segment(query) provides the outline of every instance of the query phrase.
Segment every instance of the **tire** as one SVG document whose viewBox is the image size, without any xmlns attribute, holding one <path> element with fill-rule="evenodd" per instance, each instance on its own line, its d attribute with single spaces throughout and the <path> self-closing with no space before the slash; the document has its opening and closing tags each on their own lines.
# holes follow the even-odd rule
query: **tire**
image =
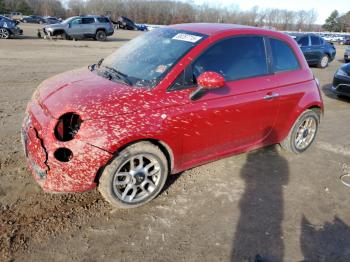
<svg viewBox="0 0 350 262">
<path fill-rule="evenodd" d="M 103 197 L 113 206 L 119 208 L 132 208 L 140 206 L 150 201 L 156 197 L 162 189 L 166 181 L 168 174 L 168 163 L 166 158 L 160 149 L 156 146 L 149 142 L 141 142 L 139 143 L 133 144 L 123 150 L 105 167 L 99 180 L 98 189 Z"/>
<path fill-rule="evenodd" d="M 318 63 L 317 67 L 318 66 L 320 68 L 326 68 L 328 66 L 329 62 L 329 56 L 326 54 L 324 54 Z"/>
<path fill-rule="evenodd" d="M 316 137 L 320 120 L 320 115 L 313 110 L 306 110 L 301 114 L 292 127 L 288 135 L 280 144 L 284 149 L 290 152 L 297 154 L 301 153 L 308 149 L 313 143 Z M 308 130 L 304 129 L 304 131 L 300 130 L 304 124 L 309 123 L 306 121 L 313 121 L 311 126 Z M 303 139 L 305 139 L 305 143 L 298 146 L 298 142 Z"/>
<path fill-rule="evenodd" d="M 0 28 L 0 38 L 3 39 L 9 39 L 11 34 L 10 35 L 10 31 L 8 29 L 4 28 Z"/>
<path fill-rule="evenodd" d="M 105 41 L 107 38 L 106 32 L 102 30 L 98 30 L 96 33 L 95 37 L 97 41 Z"/>
<path fill-rule="evenodd" d="M 64 40 L 70 40 L 70 38 L 64 31 L 61 35 Z"/>
</svg>

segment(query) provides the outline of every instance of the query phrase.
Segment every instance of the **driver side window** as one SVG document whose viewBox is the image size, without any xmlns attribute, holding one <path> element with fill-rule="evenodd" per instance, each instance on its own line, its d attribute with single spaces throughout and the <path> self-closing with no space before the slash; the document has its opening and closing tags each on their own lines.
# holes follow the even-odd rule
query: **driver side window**
<svg viewBox="0 0 350 262">
<path fill-rule="evenodd" d="M 82 20 L 80 19 L 76 19 L 72 21 L 71 24 L 74 25 L 78 25 L 82 23 Z"/>
<path fill-rule="evenodd" d="M 266 56 L 264 39 L 260 36 L 239 36 L 223 40 L 215 44 L 203 53 L 193 64 L 193 71 L 195 78 L 196 78 L 205 71 L 213 71 L 222 75 L 226 81 L 230 81 L 264 75 L 268 74 L 269 72 Z"/>
<path fill-rule="evenodd" d="M 207 71 L 213 71 L 222 75 L 226 81 L 231 81 L 258 76 L 267 75 L 269 71 L 266 55 L 264 38 L 260 36 L 240 36 L 238 37 L 234 37 L 220 41 L 210 47 L 199 56 L 192 65 L 179 75 L 175 82 L 170 88 L 170 90 L 176 90 L 188 88 L 195 86 L 197 77 L 201 74 Z"/>
</svg>

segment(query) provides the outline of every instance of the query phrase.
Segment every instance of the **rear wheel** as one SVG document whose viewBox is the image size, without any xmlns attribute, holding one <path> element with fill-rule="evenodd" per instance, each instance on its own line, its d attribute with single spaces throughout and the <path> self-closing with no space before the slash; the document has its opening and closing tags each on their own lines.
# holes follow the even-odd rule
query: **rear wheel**
<svg viewBox="0 0 350 262">
<path fill-rule="evenodd" d="M 0 38 L 5 39 L 6 39 L 10 38 L 10 33 L 8 29 L 4 28 L 0 28 Z"/>
<path fill-rule="evenodd" d="M 290 152 L 298 154 L 303 152 L 310 147 L 314 140 L 316 136 L 318 129 L 320 117 L 315 111 L 311 110 L 306 110 L 296 121 L 293 126 L 288 135 L 280 144 L 283 148 Z"/>
<path fill-rule="evenodd" d="M 163 187 L 167 178 L 168 172 L 168 167 L 166 158 L 160 149 L 156 146 L 149 142 L 142 142 L 131 145 L 119 153 L 119 154 L 112 162 L 105 167 L 100 179 L 98 188 L 103 197 L 112 205 L 119 208 L 130 208 L 142 205 L 150 201 L 157 196 Z"/>
<path fill-rule="evenodd" d="M 328 66 L 329 62 L 329 56 L 325 54 L 325 56 L 324 54 L 318 64 L 318 67 L 321 68 L 326 68 Z"/>
<path fill-rule="evenodd" d="M 95 39 L 99 41 L 105 41 L 107 38 L 106 32 L 102 30 L 100 30 L 96 32 L 96 34 Z"/>
</svg>

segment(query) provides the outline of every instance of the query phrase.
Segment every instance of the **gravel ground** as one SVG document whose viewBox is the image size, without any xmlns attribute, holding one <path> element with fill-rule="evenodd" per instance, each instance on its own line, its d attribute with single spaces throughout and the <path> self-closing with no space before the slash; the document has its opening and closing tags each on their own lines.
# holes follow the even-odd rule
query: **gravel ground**
<svg viewBox="0 0 350 262">
<path fill-rule="evenodd" d="M 350 261 L 350 188 L 345 187 L 339 180 L 340 175 L 350 172 L 350 101 L 339 99 L 329 91 L 334 72 L 341 62 L 345 47 L 337 46 L 337 59 L 325 70 L 311 68 L 320 80 L 325 104 L 325 113 L 315 145 L 302 155 L 292 155 L 275 146 L 219 160 L 170 177 L 165 189 L 160 196 L 145 206 L 130 210 L 114 210 L 104 201 L 96 190 L 82 194 L 49 194 L 43 193 L 27 170 L 20 140 L 20 127 L 26 105 L 36 87 L 41 81 L 60 72 L 91 64 L 106 56 L 140 32 L 120 30 L 106 42 L 86 41 L 40 40 L 35 37 L 37 25 L 21 25 L 25 33 L 22 38 L 0 41 L 0 221 L 0 261 L 253 261 L 258 254 L 267 261 Z"/>
</svg>

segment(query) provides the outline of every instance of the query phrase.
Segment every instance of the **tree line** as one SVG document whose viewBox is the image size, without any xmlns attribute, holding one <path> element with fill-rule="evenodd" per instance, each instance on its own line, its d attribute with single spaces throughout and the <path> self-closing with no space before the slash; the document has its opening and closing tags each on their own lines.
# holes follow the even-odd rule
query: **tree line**
<svg viewBox="0 0 350 262">
<path fill-rule="evenodd" d="M 12 11 L 18 11 L 26 14 L 47 15 L 58 16 L 63 18 L 75 15 L 90 14 L 110 15 L 114 20 L 119 16 L 126 16 L 139 23 L 158 24 L 169 24 L 195 22 L 213 22 L 243 24 L 245 25 L 273 27 L 279 30 L 294 31 L 312 31 L 321 30 L 320 26 L 315 24 L 318 15 L 315 9 L 295 11 L 273 8 L 261 8 L 257 6 L 245 11 L 239 9 L 236 5 L 221 7 L 214 7 L 207 4 L 197 5 L 191 0 L 185 1 L 157 0 L 147 0 L 145 1 L 137 0 L 50 0 L 0 0 L 0 14 Z M 335 21 L 333 17 L 324 26 L 325 30 L 338 28 L 327 26 Z M 337 13 L 335 20 L 341 23 L 342 16 Z M 346 25 L 343 23 L 341 28 L 345 29 Z"/>
<path fill-rule="evenodd" d="M 324 29 L 328 31 L 335 32 L 350 32 L 350 11 L 342 15 L 341 16 L 337 10 L 334 10 L 326 20 L 324 25 L 323 26 Z"/>
</svg>

